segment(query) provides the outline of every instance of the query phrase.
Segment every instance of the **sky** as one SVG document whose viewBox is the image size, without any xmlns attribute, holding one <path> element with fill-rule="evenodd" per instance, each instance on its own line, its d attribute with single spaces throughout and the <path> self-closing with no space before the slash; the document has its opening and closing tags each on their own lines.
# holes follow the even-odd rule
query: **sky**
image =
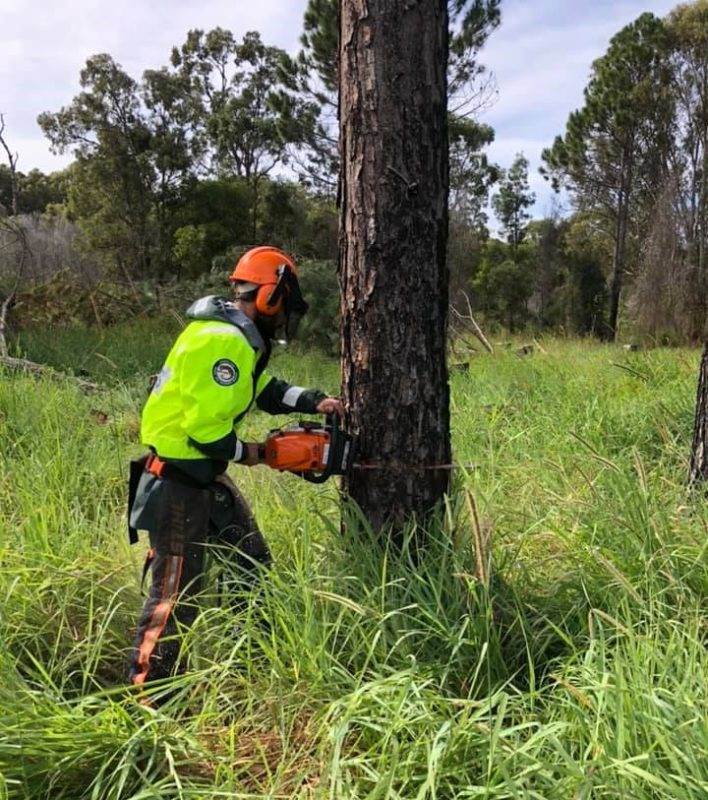
<svg viewBox="0 0 708 800">
<path fill-rule="evenodd" d="M 79 72 L 88 56 L 107 51 L 136 79 L 146 69 L 167 64 L 172 46 L 182 43 L 189 29 L 223 26 L 239 34 L 258 29 L 266 42 L 296 53 L 306 0 L 153 0 L 149 2 L 89 0 L 0 0 L 0 110 L 5 116 L 7 138 L 19 157 L 18 168 L 25 173 L 34 167 L 48 171 L 66 166 L 71 157 L 52 155 L 35 119 L 43 110 L 56 111 L 79 91 Z M 664 16 L 679 0 L 506 0 L 502 0 L 502 24 L 488 41 L 479 58 L 495 77 L 498 93 L 494 102 L 481 116 L 496 129 L 496 140 L 489 150 L 491 159 L 506 168 L 520 151 L 530 160 L 530 184 L 537 195 L 534 216 L 547 215 L 556 201 L 547 183 L 539 176 L 540 153 L 564 128 L 568 113 L 580 105 L 593 60 L 603 54 L 612 35 L 645 10 Z"/>
</svg>

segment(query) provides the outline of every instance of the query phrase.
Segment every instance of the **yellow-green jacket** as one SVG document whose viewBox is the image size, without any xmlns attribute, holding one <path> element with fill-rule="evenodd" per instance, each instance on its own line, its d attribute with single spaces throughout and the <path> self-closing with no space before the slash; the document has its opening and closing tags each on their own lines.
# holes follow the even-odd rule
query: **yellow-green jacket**
<svg viewBox="0 0 708 800">
<path fill-rule="evenodd" d="M 228 460 L 240 461 L 247 455 L 237 433 L 238 425 L 254 403 L 263 410 L 272 414 L 296 412 L 315 413 L 317 404 L 325 397 L 324 393 L 295 386 L 272 377 L 265 370 L 271 349 L 263 339 L 254 323 L 226 299 L 210 296 L 197 301 L 186 313 L 192 320 L 175 342 L 158 376 L 142 414 L 141 437 L 143 443 L 155 450 L 160 457 L 171 461 L 198 479 L 209 480 L 224 469 Z"/>
</svg>

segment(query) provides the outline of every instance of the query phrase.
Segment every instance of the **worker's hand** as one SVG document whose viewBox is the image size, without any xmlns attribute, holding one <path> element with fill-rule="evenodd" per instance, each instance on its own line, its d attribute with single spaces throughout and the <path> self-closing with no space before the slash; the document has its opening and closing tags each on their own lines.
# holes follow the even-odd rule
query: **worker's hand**
<svg viewBox="0 0 708 800">
<path fill-rule="evenodd" d="M 333 397 L 327 397 L 320 402 L 317 406 L 317 412 L 323 414 L 331 414 L 335 413 L 342 419 L 344 415 L 344 408 L 341 399 Z"/>
<path fill-rule="evenodd" d="M 264 463 L 264 459 L 262 456 L 262 448 L 265 446 L 256 442 L 243 442 L 247 455 L 240 463 L 246 466 L 252 466 Z"/>
</svg>

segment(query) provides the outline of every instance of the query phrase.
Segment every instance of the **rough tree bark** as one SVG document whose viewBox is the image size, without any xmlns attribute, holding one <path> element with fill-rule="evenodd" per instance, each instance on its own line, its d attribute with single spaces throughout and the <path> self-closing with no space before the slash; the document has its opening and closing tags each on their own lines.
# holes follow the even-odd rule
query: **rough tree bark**
<svg viewBox="0 0 708 800">
<path fill-rule="evenodd" d="M 344 487 L 377 531 L 390 522 L 398 532 L 406 519 L 427 517 L 448 489 L 449 471 L 432 468 L 450 461 L 449 392 L 445 346 L 448 308 L 448 273 L 446 264 L 448 167 L 446 64 L 448 55 L 447 0 L 342 0 L 340 10 L 340 280 L 342 291 L 342 374 L 349 429 L 359 440 L 359 460 L 389 468 L 354 471 Z"/>
<path fill-rule="evenodd" d="M 690 483 L 708 482 L 708 342 L 706 342 L 703 353 L 699 373 L 692 453 L 690 472 Z"/>
</svg>

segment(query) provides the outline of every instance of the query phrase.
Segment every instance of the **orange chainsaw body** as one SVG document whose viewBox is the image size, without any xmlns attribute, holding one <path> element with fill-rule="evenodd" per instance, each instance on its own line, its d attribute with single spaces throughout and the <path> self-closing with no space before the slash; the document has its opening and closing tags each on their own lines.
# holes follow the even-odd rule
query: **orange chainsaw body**
<svg viewBox="0 0 708 800">
<path fill-rule="evenodd" d="M 321 427 L 310 427 L 295 426 L 271 432 L 265 443 L 265 461 L 268 466 L 277 470 L 298 473 L 323 472 L 327 467 L 331 437 L 329 431 Z"/>
</svg>

